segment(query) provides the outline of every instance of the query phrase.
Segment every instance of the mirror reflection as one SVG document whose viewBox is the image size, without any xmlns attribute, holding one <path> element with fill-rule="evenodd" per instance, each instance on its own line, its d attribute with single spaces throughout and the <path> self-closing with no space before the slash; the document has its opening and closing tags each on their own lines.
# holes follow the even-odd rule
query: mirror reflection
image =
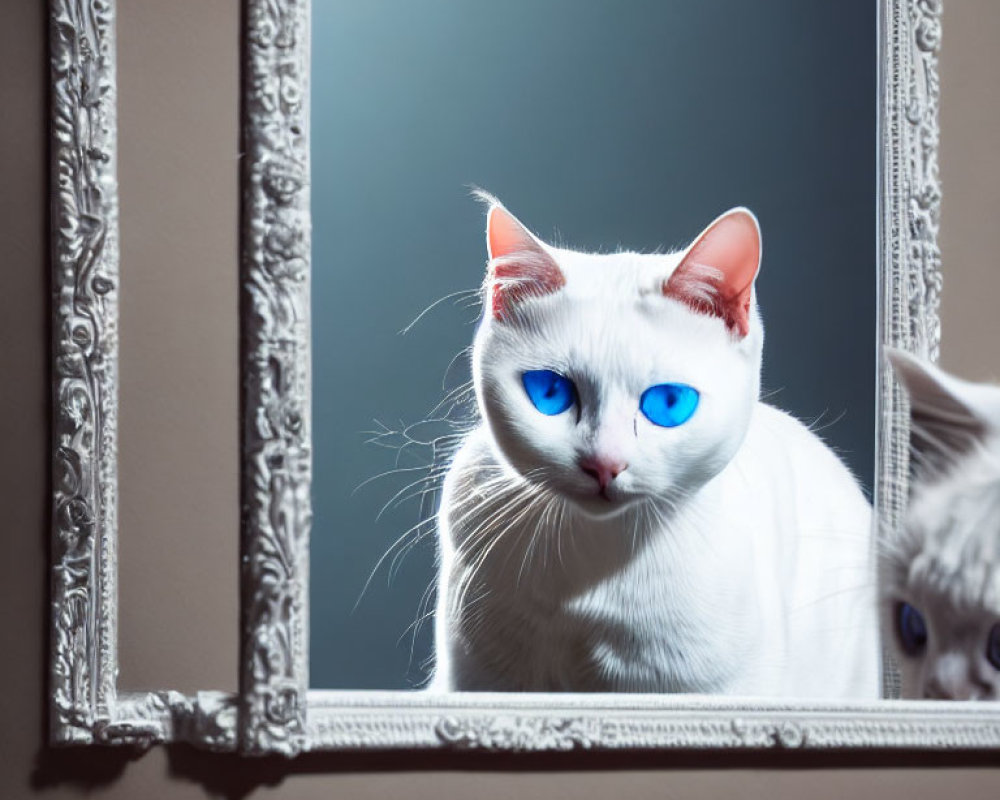
<svg viewBox="0 0 1000 800">
<path fill-rule="evenodd" d="M 885 636 L 899 665 L 902 697 L 951 700 L 1000 700 L 1000 537 L 996 534 L 1000 512 L 1000 387 L 967 382 L 907 353 L 892 349 L 888 356 L 911 401 L 911 458 L 914 467 L 909 506 L 902 525 L 882 542 L 880 582 Z"/>
<path fill-rule="evenodd" d="M 869 510 L 874 458 L 876 218 L 876 7 L 868 1 L 836 4 L 531 0 L 494 4 L 397 0 L 375 3 L 321 2 L 313 5 L 312 107 L 314 516 L 310 566 L 311 684 L 317 688 L 702 692 L 810 697 L 876 697 L 881 686 Z"/>
</svg>

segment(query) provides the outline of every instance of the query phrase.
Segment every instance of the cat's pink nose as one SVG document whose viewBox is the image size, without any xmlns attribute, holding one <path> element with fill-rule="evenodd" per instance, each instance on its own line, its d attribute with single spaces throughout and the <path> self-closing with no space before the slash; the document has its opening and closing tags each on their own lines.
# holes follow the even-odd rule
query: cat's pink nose
<svg viewBox="0 0 1000 800">
<path fill-rule="evenodd" d="M 615 478 L 628 467 L 627 463 L 619 459 L 597 456 L 582 459 L 579 463 L 582 471 L 594 478 L 597 482 L 601 491 L 605 490 Z"/>
</svg>

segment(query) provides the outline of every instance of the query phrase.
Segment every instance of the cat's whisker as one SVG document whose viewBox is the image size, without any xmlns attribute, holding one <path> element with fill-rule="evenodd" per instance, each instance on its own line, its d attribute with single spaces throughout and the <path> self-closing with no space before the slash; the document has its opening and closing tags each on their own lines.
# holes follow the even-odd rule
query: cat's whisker
<svg viewBox="0 0 1000 800">
<path fill-rule="evenodd" d="M 812 433 L 817 434 L 832 427 L 842 420 L 846 415 L 846 409 L 837 414 L 832 420 L 824 424 L 820 424 L 827 413 L 829 413 L 829 409 L 825 409 L 814 419 L 805 425 Z"/>
<path fill-rule="evenodd" d="M 375 575 L 388 557 L 392 555 L 396 548 L 402 546 L 411 535 L 422 527 L 434 522 L 432 518 L 431 520 L 421 520 L 398 537 L 393 542 L 378 560 L 370 572 L 352 608 L 352 613 L 356 612 Z"/>
<path fill-rule="evenodd" d="M 471 356 L 474 347 L 470 345 L 463 348 L 453 356 L 446 367 L 442 378 L 441 391 L 447 391 L 447 384 L 449 375 L 451 370 L 457 361 L 464 356 Z M 464 386 L 471 386 L 473 381 L 469 380 L 462 384 Z"/>
<path fill-rule="evenodd" d="M 430 415 L 441 413 L 443 408 L 448 410 L 444 412 L 446 418 L 453 408 L 474 393 L 474 384 L 471 379 L 447 391 L 445 395 L 431 410 Z"/>
<path fill-rule="evenodd" d="M 470 538 L 481 541 L 488 536 L 493 538 L 474 563 L 473 575 L 478 569 L 478 565 L 483 561 L 482 556 L 489 554 L 504 532 L 508 530 L 525 515 L 529 512 L 537 496 L 537 491 L 527 484 L 521 486 L 515 486 L 513 490 L 517 493 L 511 501 L 503 504 L 486 519 L 480 526 L 477 532 L 478 536 L 469 537 L 466 541 L 467 546 Z M 512 515 L 510 520 L 504 519 L 508 515 Z"/>
<path fill-rule="evenodd" d="M 490 555 L 507 533 L 515 527 L 530 511 L 534 502 L 534 497 L 521 498 L 523 508 L 515 509 L 515 513 L 508 522 L 501 513 L 494 523 L 489 537 L 490 541 L 477 557 L 470 569 L 470 580 L 477 575 L 479 570 L 484 566 Z"/>
<path fill-rule="evenodd" d="M 557 555 L 560 565 L 562 562 L 561 551 L 558 550 L 560 539 L 558 529 L 553 529 L 550 522 L 550 516 L 556 502 L 556 496 L 549 495 L 543 505 L 536 524 L 541 530 L 543 539 L 546 543 L 546 547 L 543 553 L 543 570 L 548 558 L 548 553 L 554 543 L 557 548 Z"/>
<path fill-rule="evenodd" d="M 391 496 L 389 500 L 381 507 L 375 517 L 375 521 L 378 522 L 386 512 L 398 502 L 402 500 L 406 494 L 417 486 L 422 484 L 430 479 L 426 476 L 408 484 Z"/>
<path fill-rule="evenodd" d="M 415 494 L 406 494 L 418 486 L 427 485 L 429 492 L 437 489 L 437 483 L 444 471 L 444 467 L 424 467 L 400 470 L 401 471 L 428 470 L 430 474 L 406 485 L 394 494 L 381 508 L 376 516 L 377 522 L 388 509 L 419 495 L 423 494 L 423 490 Z"/>
<path fill-rule="evenodd" d="M 439 481 L 437 476 L 429 476 L 411 485 L 411 491 L 404 495 L 395 499 L 392 506 L 393 508 L 401 506 L 413 500 L 420 499 L 420 508 L 423 508 L 427 499 L 435 497 L 440 491 Z"/>
<path fill-rule="evenodd" d="M 526 567 L 531 559 L 536 544 L 538 533 L 537 527 L 532 530 L 530 535 L 527 547 L 524 547 L 521 564 L 515 582 L 515 587 L 519 587 Z"/>
<path fill-rule="evenodd" d="M 506 487 L 506 494 L 496 495 L 492 498 L 496 507 L 465 540 L 459 548 L 460 552 L 465 552 L 487 536 L 492 533 L 493 527 L 506 514 L 514 513 L 517 509 L 513 504 L 519 501 L 523 502 L 528 495 L 526 488 L 508 483 Z M 466 516 L 473 514 L 482 508 L 474 504 Z M 456 521 L 460 524 L 465 521 L 463 517 Z"/>
<path fill-rule="evenodd" d="M 511 559 L 519 550 L 523 553 L 524 548 L 520 548 L 520 544 L 527 534 L 528 528 L 523 528 L 518 538 L 507 550 L 507 556 L 500 565 L 500 572 L 505 571 Z M 529 506 L 525 510 L 526 513 L 530 513 L 536 502 L 542 498 L 543 494 L 534 489 L 535 493 L 530 500 Z M 519 579 L 515 581 L 515 586 L 518 581 Z"/>
<path fill-rule="evenodd" d="M 433 519 L 426 519 L 408 529 L 409 540 L 401 546 L 393 557 L 388 568 L 387 584 L 391 584 L 399 572 L 405 559 L 414 548 L 429 536 L 436 533 L 436 526 Z"/>
<path fill-rule="evenodd" d="M 409 467 L 403 468 L 397 467 L 383 472 L 370 477 L 357 484 L 351 492 L 351 496 L 355 495 L 359 490 L 372 483 L 387 477 L 414 472 L 427 470 L 427 466 L 420 466 L 416 467 Z"/>
<path fill-rule="evenodd" d="M 468 568 L 467 575 L 463 581 L 464 585 L 459 596 L 458 608 L 465 608 L 464 600 L 476 577 L 488 558 L 493 549 L 498 545 L 506 532 L 512 529 L 512 524 L 506 524 L 498 532 L 492 533 L 491 539 L 487 545 Z M 529 495 L 527 506 L 521 513 L 522 514 L 530 507 L 533 499 Z M 501 509 L 500 519 L 503 519 L 503 514 L 508 509 Z"/>
<path fill-rule="evenodd" d="M 431 604 L 431 600 L 435 595 L 436 582 L 431 579 L 422 593 L 420 601 L 418 605 L 417 617 L 404 631 L 399 641 L 401 641 L 406 632 L 411 632 L 410 666 L 412 666 L 412 660 L 415 653 L 415 644 L 419 629 L 423 622 L 434 616 L 434 610 Z"/>
<path fill-rule="evenodd" d="M 434 616 L 434 609 L 428 610 L 424 609 L 423 611 L 419 612 L 417 618 L 407 626 L 396 640 L 396 646 L 400 645 L 407 636 L 407 634 L 411 634 L 410 664 L 412 665 L 412 660 L 414 653 L 414 643 L 420 626 L 426 621 Z M 421 604 L 426 606 L 426 601 L 422 599 Z M 426 597 L 426 590 L 423 596 Z"/>
<path fill-rule="evenodd" d="M 425 308 L 407 325 L 403 329 L 399 331 L 399 335 L 405 335 L 428 313 L 439 305 L 453 298 L 467 296 L 470 294 L 479 294 L 480 290 L 478 288 L 462 290 L 450 293 L 436 300 Z"/>
<path fill-rule="evenodd" d="M 779 387 L 763 391 L 762 391 L 759 397 L 760 401 L 765 401 L 769 400 L 785 391 L 785 387 Z"/>
<path fill-rule="evenodd" d="M 560 540 L 560 561 L 565 571 L 565 565 L 562 560 L 561 549 L 561 541 L 564 529 L 567 507 L 567 501 L 554 495 L 558 501 L 558 505 L 556 526 L 557 534 Z M 573 539 L 572 534 L 569 538 Z"/>
</svg>

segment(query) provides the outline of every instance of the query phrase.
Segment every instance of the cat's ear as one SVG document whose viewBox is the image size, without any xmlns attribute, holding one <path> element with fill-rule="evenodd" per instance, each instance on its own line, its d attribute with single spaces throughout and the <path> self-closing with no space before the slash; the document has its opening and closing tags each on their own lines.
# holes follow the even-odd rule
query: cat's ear
<svg viewBox="0 0 1000 800">
<path fill-rule="evenodd" d="M 1000 429 L 1000 388 L 969 382 L 950 375 L 934 365 L 902 350 L 886 347 L 886 353 L 901 383 L 909 395 L 911 411 L 911 447 L 918 469 L 939 472 L 975 447 L 987 434 Z"/>
<path fill-rule="evenodd" d="M 664 283 L 662 289 L 664 295 L 682 301 L 697 312 L 720 317 L 734 334 L 744 338 L 749 331 L 753 284 L 760 266 L 761 256 L 761 237 L 759 225 L 754 214 L 746 208 L 739 207 L 726 212 L 710 224 L 690 245 L 673 273 Z"/>
<path fill-rule="evenodd" d="M 487 289 L 494 319 L 508 320 L 516 304 L 528 297 L 545 295 L 557 291 L 565 284 L 565 278 L 555 261 L 538 239 L 515 217 L 491 197 L 487 215 L 486 237 L 489 260 L 487 279 Z"/>
</svg>

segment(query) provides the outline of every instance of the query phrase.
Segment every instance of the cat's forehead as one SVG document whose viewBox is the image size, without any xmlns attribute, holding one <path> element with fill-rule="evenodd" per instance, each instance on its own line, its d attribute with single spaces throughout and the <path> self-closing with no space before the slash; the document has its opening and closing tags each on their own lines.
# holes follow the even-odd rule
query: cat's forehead
<svg viewBox="0 0 1000 800">
<path fill-rule="evenodd" d="M 577 374 L 591 373 L 595 379 L 631 384 L 661 375 L 707 386 L 727 382 L 733 383 L 759 371 L 762 328 L 755 305 L 751 312 L 753 321 L 749 335 L 737 341 L 720 318 L 693 311 L 681 301 L 663 294 L 663 285 L 681 261 L 681 253 L 645 254 L 630 252 L 595 254 L 549 248 L 566 280 L 560 290 L 524 300 L 508 323 L 486 319 L 483 340 L 492 355 L 549 364 L 553 368 L 565 368 Z"/>
<path fill-rule="evenodd" d="M 978 448 L 966 454 L 947 469 L 918 480 L 913 489 L 911 502 L 907 514 L 907 525 L 936 549 L 966 550 L 976 547 L 981 555 L 1000 559 L 1000 460 L 991 448 Z"/>
<path fill-rule="evenodd" d="M 574 296 L 631 297 L 637 295 L 660 292 L 664 283 L 680 263 L 682 253 L 639 253 L 628 251 L 609 253 L 587 253 L 551 248 L 550 251 L 565 276 L 567 293 Z"/>
<path fill-rule="evenodd" d="M 1000 563 L 974 560 L 955 564 L 941 559 L 940 554 L 924 550 L 910 562 L 906 578 L 906 594 L 922 608 L 935 608 L 942 614 L 949 613 L 959 617 L 979 612 L 995 617 L 1000 616 Z"/>
<path fill-rule="evenodd" d="M 996 615 L 1000 615 L 1000 478 L 978 471 L 984 465 L 978 460 L 929 485 L 918 487 L 906 518 L 905 583 L 910 590 L 931 596 L 956 609 L 983 608 Z"/>
<path fill-rule="evenodd" d="M 667 365 L 692 377 L 709 375 L 721 378 L 743 364 L 753 364 L 753 352 L 748 349 L 756 337 L 747 337 L 750 342 L 735 342 L 722 321 L 710 315 L 694 313 L 680 302 L 656 292 L 634 292 L 575 293 L 565 290 L 525 304 L 521 325 L 495 327 L 506 341 L 511 352 L 549 358 L 556 364 L 595 371 L 605 378 L 641 375 Z"/>
</svg>

